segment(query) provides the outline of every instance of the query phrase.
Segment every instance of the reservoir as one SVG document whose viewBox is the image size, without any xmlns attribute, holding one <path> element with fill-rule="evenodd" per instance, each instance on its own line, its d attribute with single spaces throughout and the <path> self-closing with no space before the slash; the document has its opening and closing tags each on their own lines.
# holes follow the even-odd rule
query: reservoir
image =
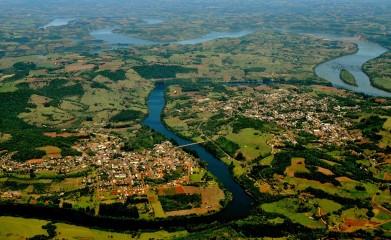
<svg viewBox="0 0 391 240">
<path fill-rule="evenodd" d="M 197 151 L 201 160 L 207 161 L 208 165 L 207 169 L 222 182 L 227 189 L 233 194 L 233 200 L 221 212 L 217 214 L 221 219 L 228 219 L 247 216 L 249 213 L 253 199 L 242 189 L 240 185 L 233 180 L 226 164 L 209 153 L 200 145 L 194 145 L 187 148 Z M 191 144 L 192 142 L 179 137 L 167 129 L 163 124 L 161 120 L 161 113 L 165 105 L 164 92 L 166 85 L 157 85 L 150 95 L 148 101 L 148 105 L 150 114 L 144 121 L 143 123 L 153 129 L 178 142 L 179 145 Z"/>
<path fill-rule="evenodd" d="M 49 23 L 41 27 L 41 28 L 45 29 L 49 27 L 54 27 L 67 25 L 70 22 L 76 19 L 74 18 L 70 18 L 68 19 L 55 19 Z"/>
<path fill-rule="evenodd" d="M 146 18 L 142 19 L 144 21 L 148 24 L 152 25 L 155 24 L 159 24 L 164 22 L 163 20 L 151 18 Z"/>
<path fill-rule="evenodd" d="M 116 33 L 112 33 L 115 28 L 109 28 L 107 29 L 102 29 L 90 32 L 90 36 L 95 40 L 105 41 L 108 44 L 127 44 L 146 45 L 150 45 L 173 44 L 195 44 L 213 40 L 221 38 L 235 38 L 242 37 L 249 34 L 253 33 L 255 31 L 247 30 L 235 32 L 219 32 L 213 31 L 210 33 L 205 35 L 200 38 L 168 43 L 151 41 L 129 36 L 124 35 Z M 115 48 L 123 47 L 124 46 L 119 46 Z M 105 44 L 99 44 L 102 46 Z"/>
</svg>

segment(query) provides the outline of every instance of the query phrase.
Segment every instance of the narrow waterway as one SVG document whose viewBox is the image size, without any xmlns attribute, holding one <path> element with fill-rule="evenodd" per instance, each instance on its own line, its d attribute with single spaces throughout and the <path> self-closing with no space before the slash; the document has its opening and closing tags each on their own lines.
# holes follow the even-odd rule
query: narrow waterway
<svg viewBox="0 0 391 240">
<path fill-rule="evenodd" d="M 227 166 L 221 161 L 208 152 L 201 146 L 197 145 L 187 147 L 198 152 L 200 158 L 208 163 L 207 169 L 221 181 L 224 185 L 233 195 L 233 199 L 229 204 L 219 215 L 223 218 L 231 218 L 247 216 L 251 208 L 251 204 L 253 200 L 243 189 L 240 185 L 233 180 Z M 148 104 L 150 115 L 145 119 L 143 123 L 153 129 L 178 142 L 179 145 L 185 145 L 193 142 L 179 137 L 166 128 L 161 121 L 160 116 L 165 104 L 164 91 L 167 86 L 165 85 L 158 85 L 152 92 L 148 100 Z"/>
</svg>

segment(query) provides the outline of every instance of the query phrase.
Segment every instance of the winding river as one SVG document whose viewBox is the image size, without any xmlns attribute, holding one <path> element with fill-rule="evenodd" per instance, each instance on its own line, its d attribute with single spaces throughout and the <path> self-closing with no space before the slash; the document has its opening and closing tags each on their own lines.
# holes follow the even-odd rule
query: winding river
<svg viewBox="0 0 391 240">
<path fill-rule="evenodd" d="M 331 82 L 336 87 L 340 87 L 370 95 L 381 96 L 391 96 L 391 93 L 389 93 L 371 86 L 369 79 L 361 70 L 362 65 L 366 62 L 382 54 L 388 50 L 374 43 L 361 40 L 355 41 L 348 41 L 356 44 L 359 49 L 357 53 L 350 55 L 337 58 L 321 64 L 316 67 L 315 71 L 318 76 Z M 241 186 L 234 181 L 231 176 L 227 166 L 221 161 L 210 154 L 202 146 L 194 145 L 188 148 L 197 151 L 201 159 L 208 163 L 208 170 L 218 178 L 233 195 L 233 199 L 225 209 L 219 214 L 226 218 L 239 217 L 243 217 L 247 215 L 251 209 L 252 198 L 248 196 Z M 158 85 L 152 92 L 148 100 L 148 104 L 150 115 L 145 119 L 143 123 L 168 137 L 177 141 L 179 145 L 184 145 L 192 142 L 179 137 L 166 128 L 161 121 L 161 116 L 165 103 L 164 95 L 165 85 Z M 339 77 L 339 72 L 342 67 L 346 69 L 353 74 L 358 85 L 357 87 L 346 84 Z M 341 38 L 327 35 L 328 38 L 339 39 Z"/>
<path fill-rule="evenodd" d="M 362 70 L 362 65 L 366 62 L 381 55 L 382 54 L 388 51 L 388 50 L 375 43 L 362 40 L 346 40 L 342 37 L 330 35 L 322 35 L 330 39 L 337 39 L 347 42 L 356 44 L 359 50 L 355 53 L 350 55 L 339 57 L 335 59 L 328 61 L 317 66 L 315 69 L 317 76 L 325 79 L 332 83 L 332 85 L 336 87 L 348 89 L 356 92 L 360 92 L 369 95 L 376 96 L 391 97 L 391 93 L 379 89 L 372 86 L 368 77 Z M 341 80 L 339 76 L 341 68 L 344 68 L 351 73 L 354 77 L 358 86 L 354 86 L 347 84 Z"/>
<path fill-rule="evenodd" d="M 226 208 L 225 208 L 218 214 L 223 218 L 228 218 L 243 217 L 249 214 L 251 208 L 252 198 L 242 189 L 240 185 L 233 180 L 227 166 L 221 161 L 209 153 L 201 146 L 197 145 L 187 147 L 198 152 L 200 158 L 208 163 L 207 169 L 221 181 L 224 185 L 233 195 L 233 199 Z M 148 100 L 148 105 L 150 114 L 144 121 L 143 123 L 153 129 L 178 142 L 179 145 L 183 145 L 192 143 L 191 141 L 181 138 L 174 134 L 166 128 L 161 121 L 161 113 L 165 105 L 164 92 L 166 85 L 157 85 L 151 94 Z"/>
</svg>

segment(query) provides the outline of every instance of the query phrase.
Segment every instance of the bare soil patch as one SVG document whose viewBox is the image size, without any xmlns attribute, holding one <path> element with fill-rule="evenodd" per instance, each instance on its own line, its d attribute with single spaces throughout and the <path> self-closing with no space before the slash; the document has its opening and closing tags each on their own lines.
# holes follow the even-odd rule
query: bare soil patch
<svg viewBox="0 0 391 240">
<path fill-rule="evenodd" d="M 334 175 L 334 173 L 328 169 L 320 167 L 319 166 L 317 172 L 320 172 L 326 175 Z"/>
<path fill-rule="evenodd" d="M 75 71 L 86 70 L 92 69 L 96 66 L 93 64 L 89 64 L 85 65 L 79 64 L 71 64 L 73 65 L 69 65 L 65 67 L 69 72 Z"/>
<path fill-rule="evenodd" d="M 338 177 L 335 179 L 341 182 L 356 182 L 356 181 L 351 179 L 347 177 Z"/>
<path fill-rule="evenodd" d="M 180 193 L 193 194 L 201 194 L 200 188 L 199 187 L 191 186 L 181 186 L 183 190 L 184 191 Z M 176 188 L 177 194 L 179 189 L 177 191 L 177 187 Z"/>
<path fill-rule="evenodd" d="M 220 206 L 220 200 L 224 199 L 225 196 L 223 191 L 218 187 L 208 187 L 206 188 L 201 188 L 201 193 L 202 203 L 201 208 L 205 208 L 209 206 L 213 207 L 217 207 Z"/>
</svg>

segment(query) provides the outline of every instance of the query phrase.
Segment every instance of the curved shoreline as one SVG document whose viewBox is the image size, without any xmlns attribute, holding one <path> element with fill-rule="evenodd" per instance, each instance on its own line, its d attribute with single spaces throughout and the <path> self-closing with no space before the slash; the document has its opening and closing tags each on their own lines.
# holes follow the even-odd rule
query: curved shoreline
<svg viewBox="0 0 391 240">
<path fill-rule="evenodd" d="M 377 88 L 387 92 L 391 93 L 391 89 L 384 88 L 383 86 L 379 85 L 373 81 L 373 77 L 371 77 L 371 73 L 370 75 L 364 67 L 365 64 L 372 60 L 381 58 L 381 57 L 387 53 L 386 51 L 385 53 L 384 53 L 379 56 L 375 58 L 371 59 L 367 62 L 362 65 L 361 69 L 369 78 L 371 85 Z"/>
<path fill-rule="evenodd" d="M 343 56 L 321 63 L 314 69 L 317 76 L 330 82 L 334 87 L 347 89 L 353 91 L 369 95 L 385 97 L 391 97 L 391 93 L 375 87 L 373 86 L 369 77 L 365 73 L 362 68 L 365 63 L 386 53 L 388 50 L 377 44 L 372 42 L 360 40 L 346 40 L 341 37 L 339 38 L 334 38 L 334 40 L 339 40 L 350 43 L 356 44 L 358 51 L 355 53 Z M 354 76 L 357 86 L 350 85 L 344 82 L 340 79 L 340 69 L 344 68 Z"/>
</svg>

